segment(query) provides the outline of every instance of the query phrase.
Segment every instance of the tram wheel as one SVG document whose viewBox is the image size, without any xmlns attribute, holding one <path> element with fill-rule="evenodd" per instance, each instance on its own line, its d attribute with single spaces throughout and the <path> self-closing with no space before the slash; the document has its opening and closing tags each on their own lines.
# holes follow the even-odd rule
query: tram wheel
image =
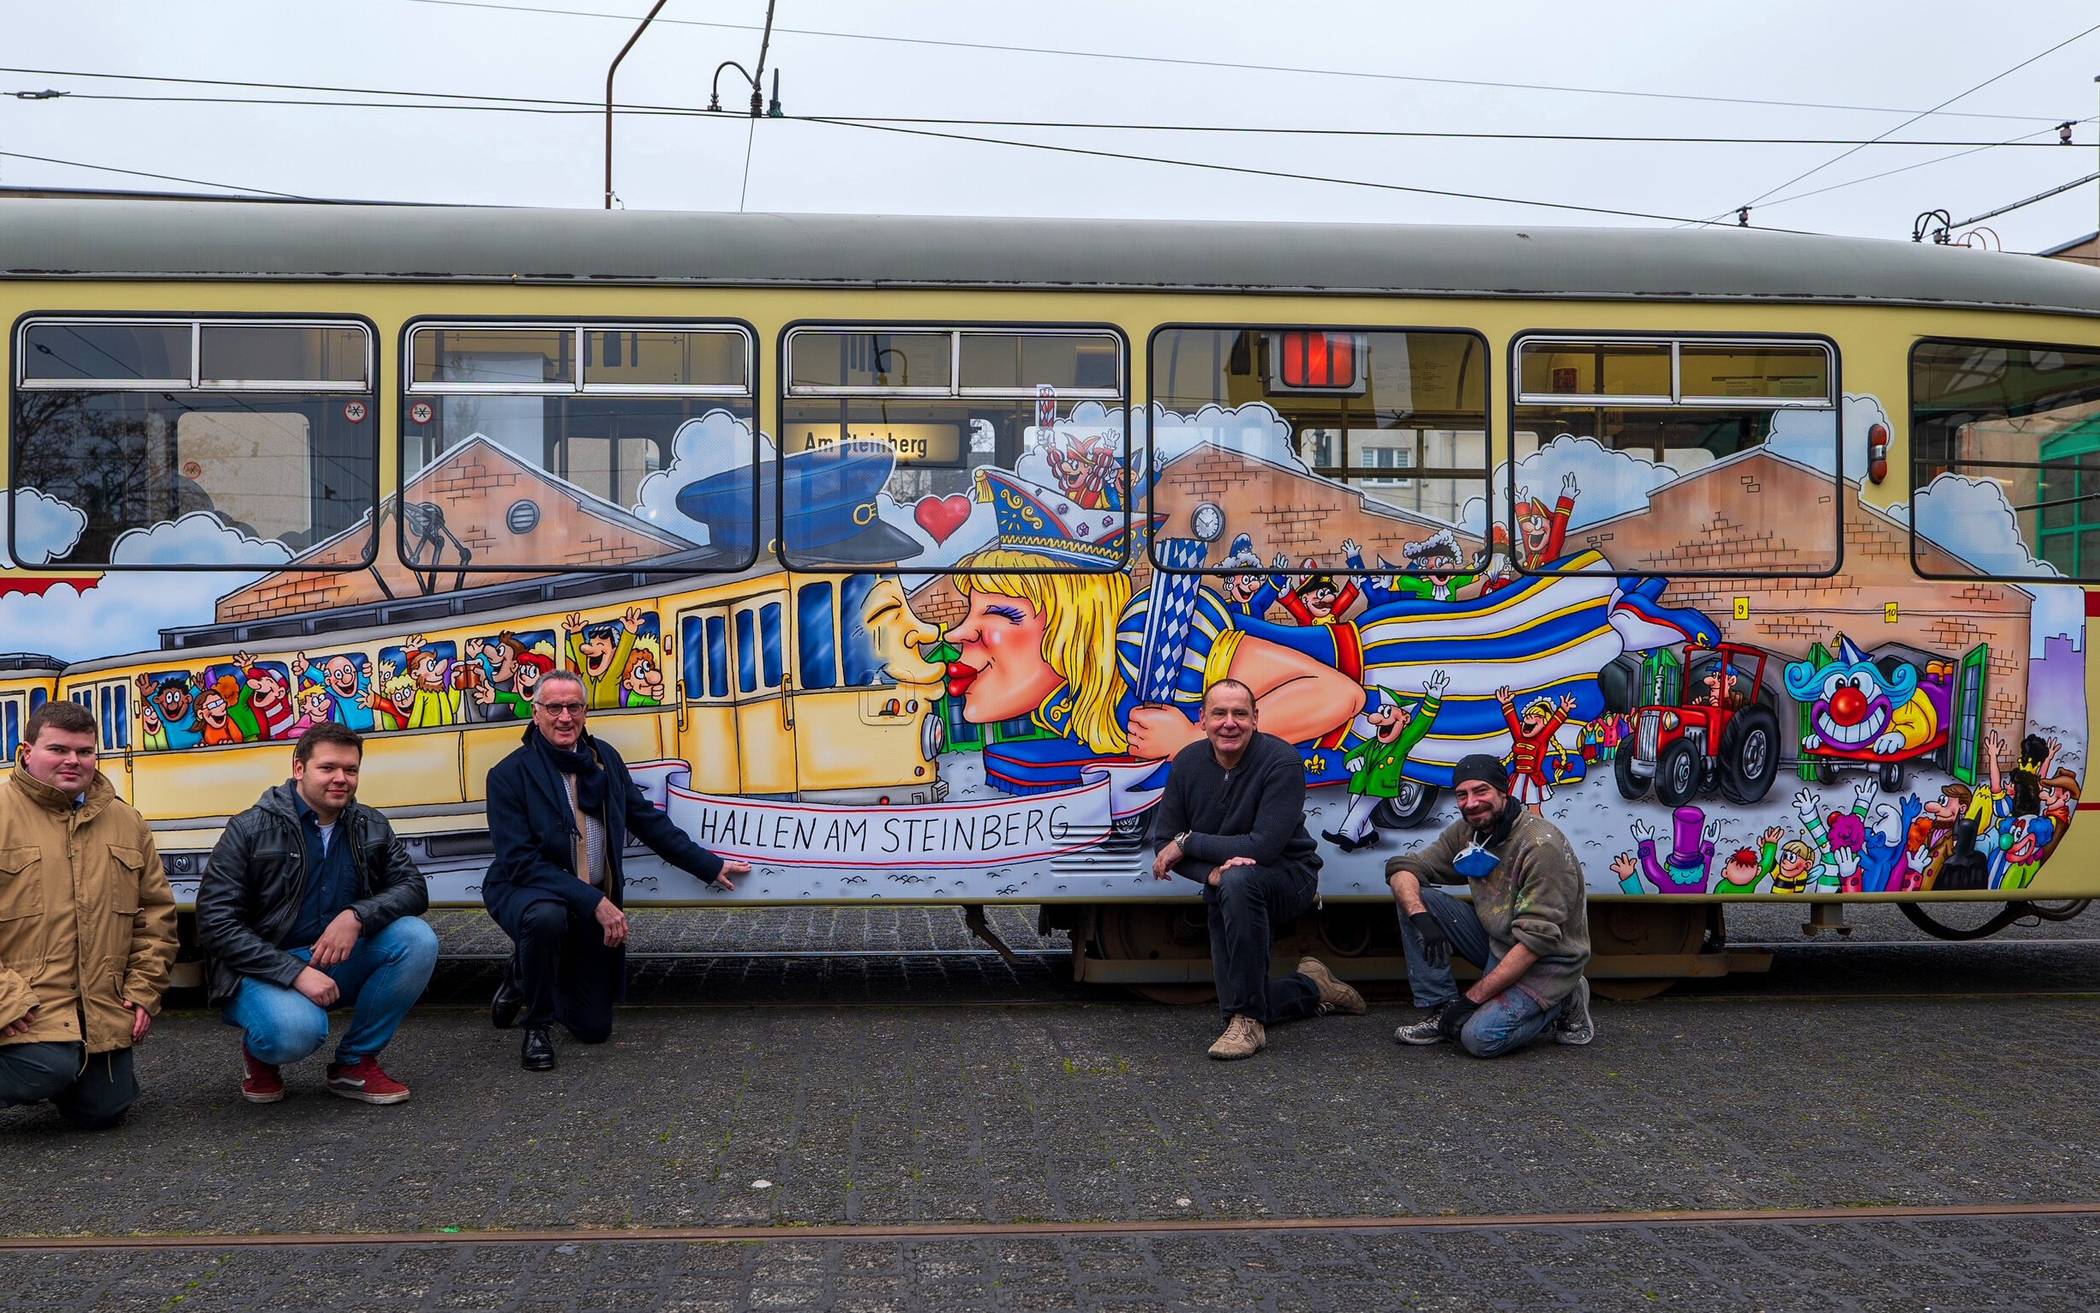
<svg viewBox="0 0 2100 1313">
<path fill-rule="evenodd" d="M 1591 905 L 1590 927 L 1593 956 L 1600 958 L 1637 958 L 1647 956 L 1680 956 L 1698 952 L 1706 935 L 1705 908 L 1695 905 L 1662 905 L 1649 901 L 1624 901 Z M 1617 1001 L 1636 1001 L 1661 995 L 1677 983 L 1674 977 L 1591 977 L 1592 992 Z"/>
<path fill-rule="evenodd" d="M 1178 905 L 1139 904 L 1101 907 L 1096 917 L 1095 954 L 1104 960 L 1201 960 L 1207 964 L 1210 958 L 1207 924 L 1202 909 Z M 1215 986 L 1204 981 L 1163 983 L 1134 983 L 1126 986 L 1132 993 L 1162 1004 L 1180 1006 L 1199 1004 L 1215 999 Z"/>
</svg>

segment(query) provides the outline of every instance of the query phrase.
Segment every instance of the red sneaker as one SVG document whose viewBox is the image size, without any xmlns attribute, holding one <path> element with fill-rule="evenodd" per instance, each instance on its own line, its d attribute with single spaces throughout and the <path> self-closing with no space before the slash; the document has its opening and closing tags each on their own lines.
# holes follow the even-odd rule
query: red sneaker
<svg viewBox="0 0 2100 1313">
<path fill-rule="evenodd" d="M 394 1104 L 406 1101 L 411 1095 L 410 1088 L 393 1079 L 379 1066 L 374 1057 L 366 1056 L 349 1065 L 330 1063 L 327 1069 L 327 1085 L 331 1092 L 341 1097 L 371 1104 Z"/>
<path fill-rule="evenodd" d="M 252 1103 L 263 1104 L 281 1101 L 285 1096 L 285 1088 L 278 1065 L 265 1063 L 250 1054 L 244 1044 L 242 1050 L 245 1072 L 241 1087 L 242 1098 Z"/>
</svg>

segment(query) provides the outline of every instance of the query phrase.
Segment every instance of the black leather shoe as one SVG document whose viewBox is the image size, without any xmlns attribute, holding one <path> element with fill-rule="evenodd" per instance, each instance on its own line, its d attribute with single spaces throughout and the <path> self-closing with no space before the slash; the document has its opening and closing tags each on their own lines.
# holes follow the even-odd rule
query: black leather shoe
<svg viewBox="0 0 2100 1313">
<path fill-rule="evenodd" d="M 521 992 L 517 990 L 507 976 L 499 985 L 493 997 L 490 1008 L 490 1014 L 493 1025 L 500 1030 L 515 1027 L 525 1001 Z"/>
<path fill-rule="evenodd" d="M 556 1065 L 556 1053 L 547 1029 L 543 1027 L 532 1027 L 525 1030 L 521 1050 L 521 1065 L 526 1071 L 551 1071 Z"/>
</svg>

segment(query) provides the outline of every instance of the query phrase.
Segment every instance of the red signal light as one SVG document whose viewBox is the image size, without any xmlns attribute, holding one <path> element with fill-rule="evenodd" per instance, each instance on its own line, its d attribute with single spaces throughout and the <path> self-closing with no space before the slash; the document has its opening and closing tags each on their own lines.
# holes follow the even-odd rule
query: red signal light
<svg viewBox="0 0 2100 1313">
<path fill-rule="evenodd" d="M 1353 334 L 1331 334 L 1314 331 L 1293 331 L 1278 334 L 1279 365 L 1276 376 L 1284 386 L 1292 388 L 1353 389 L 1357 381 L 1357 337 Z"/>
</svg>

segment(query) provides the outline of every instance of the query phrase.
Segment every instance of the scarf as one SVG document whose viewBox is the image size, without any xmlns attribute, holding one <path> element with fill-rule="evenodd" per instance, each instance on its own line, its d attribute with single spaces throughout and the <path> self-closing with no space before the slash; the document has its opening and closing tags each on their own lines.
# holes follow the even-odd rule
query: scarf
<svg viewBox="0 0 2100 1313">
<path fill-rule="evenodd" d="M 575 777 L 577 804 L 580 809 L 593 816 L 603 816 L 607 796 L 608 776 L 587 734 L 579 740 L 580 751 L 560 749 L 533 727 L 529 734 L 537 752 L 560 774 Z"/>
</svg>

